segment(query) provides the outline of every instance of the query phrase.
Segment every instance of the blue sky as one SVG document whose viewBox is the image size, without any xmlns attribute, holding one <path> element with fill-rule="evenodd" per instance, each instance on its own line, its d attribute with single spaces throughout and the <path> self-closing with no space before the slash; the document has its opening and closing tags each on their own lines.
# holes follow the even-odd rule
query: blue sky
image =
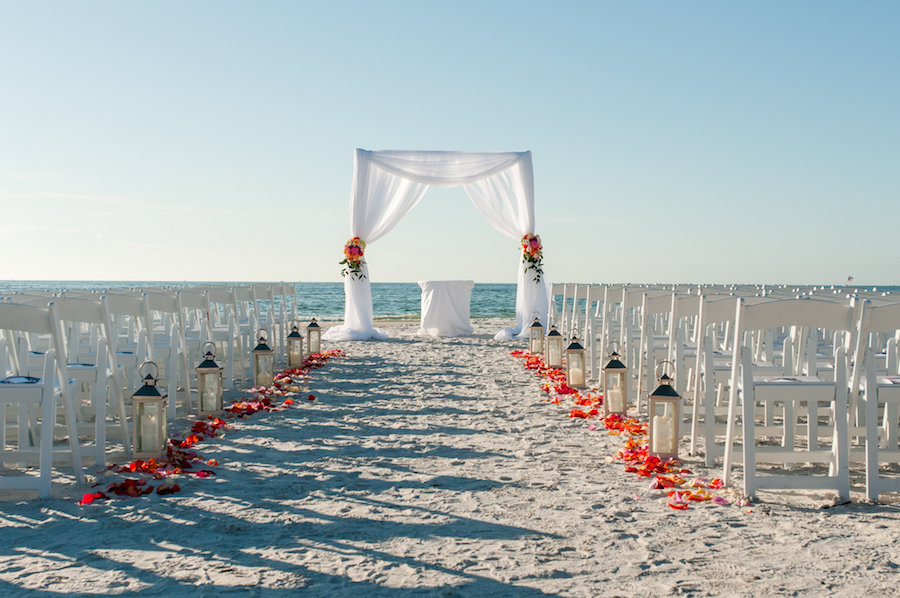
<svg viewBox="0 0 900 598">
<path fill-rule="evenodd" d="M 85 2 L 0 0 L 0 233 L 1 279 L 276 280 L 338 281 L 342 245 L 349 234 L 349 202 L 354 148 L 533 151 L 537 231 L 545 242 L 545 271 L 553 282 L 750 282 L 841 283 L 851 274 L 859 284 L 900 284 L 897 234 L 900 206 L 900 2 L 394 2 Z M 472 278 L 481 282 L 514 282 L 519 248 L 483 221 L 461 189 L 433 189 L 393 232 L 367 248 L 372 281 Z"/>
</svg>

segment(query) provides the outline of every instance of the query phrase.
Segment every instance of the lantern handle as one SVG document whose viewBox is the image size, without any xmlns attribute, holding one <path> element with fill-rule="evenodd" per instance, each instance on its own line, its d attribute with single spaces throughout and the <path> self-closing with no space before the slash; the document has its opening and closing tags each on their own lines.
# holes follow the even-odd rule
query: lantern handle
<svg viewBox="0 0 900 598">
<path fill-rule="evenodd" d="M 608 355 L 612 355 L 613 353 L 617 353 L 618 355 L 618 350 L 620 347 L 620 343 L 614 340 L 609 342 L 607 347 Z"/>
<path fill-rule="evenodd" d="M 267 341 L 268 339 L 268 331 L 265 329 L 259 329 L 256 334 L 258 339 Z"/>
<path fill-rule="evenodd" d="M 158 381 L 159 370 L 158 366 L 155 362 L 147 360 L 143 362 L 139 367 L 138 374 L 143 379 L 149 376 L 154 382 Z M 145 366 L 153 366 L 153 375 L 150 375 L 149 370 L 145 375 L 144 370 Z"/>
<path fill-rule="evenodd" d="M 214 358 L 216 354 L 215 355 L 216 344 L 211 341 L 206 341 L 201 347 L 201 355 L 211 354 Z M 213 348 L 208 351 L 205 350 L 207 346 L 211 346 Z"/>
<path fill-rule="evenodd" d="M 674 380 L 675 369 L 674 362 L 667 360 L 663 360 L 658 363 L 655 369 L 655 375 L 657 380 L 661 379 L 662 375 L 666 373 L 664 368 L 661 375 L 659 369 L 667 364 L 671 368 L 670 370 L 671 376 L 668 377 Z"/>
</svg>

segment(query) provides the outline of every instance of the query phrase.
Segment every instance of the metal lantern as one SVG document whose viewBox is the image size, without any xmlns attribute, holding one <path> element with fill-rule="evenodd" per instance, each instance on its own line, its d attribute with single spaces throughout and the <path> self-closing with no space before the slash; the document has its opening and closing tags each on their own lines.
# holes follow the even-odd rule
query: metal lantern
<svg viewBox="0 0 900 598">
<path fill-rule="evenodd" d="M 558 331 L 555 325 L 551 323 L 550 330 L 546 337 L 546 366 L 551 367 L 559 368 L 562 366 L 563 344 L 563 337 Z"/>
<path fill-rule="evenodd" d="M 267 387 L 271 386 L 274 376 L 274 358 L 273 351 L 267 344 L 267 338 L 268 334 L 266 330 L 262 329 L 257 332 L 258 343 L 252 352 L 252 358 L 254 378 L 254 386 L 259 387 Z"/>
<path fill-rule="evenodd" d="M 540 320 L 539 314 L 535 313 L 534 315 L 534 319 L 529 329 L 530 335 L 529 350 L 531 354 L 542 354 L 544 351 L 544 328 Z"/>
<path fill-rule="evenodd" d="M 160 391 L 156 385 L 159 373 L 158 367 L 154 362 L 148 361 L 141 364 L 139 371 L 144 384 L 132 396 L 132 418 L 134 433 L 133 455 L 135 459 L 163 458 L 165 454 L 167 439 L 167 425 L 166 398 Z"/>
<path fill-rule="evenodd" d="M 203 418 L 209 415 L 220 415 L 223 410 L 223 399 L 222 368 L 215 361 L 215 343 L 208 342 L 203 344 L 204 358 L 196 369 L 198 384 L 198 416 Z"/>
<path fill-rule="evenodd" d="M 649 447 L 649 453 L 663 459 L 678 458 L 679 429 L 681 417 L 681 398 L 672 385 L 672 380 L 665 371 L 667 364 L 674 372 L 674 365 L 668 361 L 662 361 L 657 367 L 657 374 L 663 368 L 662 376 L 657 376 L 659 385 L 649 396 L 649 410 L 650 420 L 648 432 L 650 440 Z"/>
<path fill-rule="evenodd" d="M 292 323 L 290 334 L 286 338 L 286 346 L 287 356 L 286 360 L 288 368 L 296 368 L 301 366 L 303 362 L 303 335 L 299 332 L 299 328 L 296 323 Z"/>
<path fill-rule="evenodd" d="M 609 347 L 609 361 L 603 368 L 604 377 L 603 390 L 604 399 L 603 404 L 604 417 L 611 414 L 626 415 L 628 407 L 628 369 L 620 359 L 617 351 L 618 343 L 612 342 Z"/>
<path fill-rule="evenodd" d="M 566 363 L 567 385 L 572 388 L 579 389 L 583 389 L 586 387 L 584 349 L 573 333 L 572 339 L 566 350 Z"/>
<path fill-rule="evenodd" d="M 312 317 L 310 322 L 307 326 L 308 354 L 317 354 L 321 352 L 321 329 L 317 322 L 317 317 Z"/>
</svg>

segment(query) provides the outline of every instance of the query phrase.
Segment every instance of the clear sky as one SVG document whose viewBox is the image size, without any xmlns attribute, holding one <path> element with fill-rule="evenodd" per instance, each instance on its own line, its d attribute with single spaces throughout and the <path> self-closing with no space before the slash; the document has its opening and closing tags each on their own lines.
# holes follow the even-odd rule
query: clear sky
<svg viewBox="0 0 900 598">
<path fill-rule="evenodd" d="M 419 1 L 90 1 L 0 0 L 0 279 L 274 280 L 339 281 L 342 246 L 349 234 L 349 204 L 354 148 L 533 152 L 537 230 L 545 244 L 545 272 L 554 282 L 752 282 L 843 283 L 850 274 L 861 284 L 900 284 L 900 1 L 619 2 Z M 469 278 L 481 282 L 514 282 L 519 248 L 483 221 L 461 189 L 432 189 L 395 230 L 366 250 L 373 282 Z"/>
</svg>

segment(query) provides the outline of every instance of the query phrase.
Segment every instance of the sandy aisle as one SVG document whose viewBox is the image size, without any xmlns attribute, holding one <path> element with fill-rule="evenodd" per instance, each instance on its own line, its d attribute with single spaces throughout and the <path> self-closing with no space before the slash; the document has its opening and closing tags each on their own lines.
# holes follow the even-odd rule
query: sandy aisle
<svg viewBox="0 0 900 598">
<path fill-rule="evenodd" d="M 673 512 L 640 481 L 608 461 L 622 441 L 565 416 L 568 407 L 545 404 L 538 379 L 507 355 L 512 346 L 489 340 L 499 322 L 479 321 L 474 338 L 424 339 L 413 336 L 416 324 L 392 326 L 392 341 L 339 344 L 349 355 L 313 373 L 312 390 L 320 400 L 238 421 L 225 437 L 198 445 L 201 453 L 220 462 L 216 479 L 178 479 L 184 491 L 171 496 L 116 500 L 79 507 L 70 496 L 44 500 L 0 501 L 0 596 L 32 595 L 41 592 L 141 593 L 145 595 L 278 595 L 599 596 L 822 594 L 867 595 L 895 593 L 900 563 L 900 509 L 897 504 L 824 507 L 829 498 L 765 494 L 766 503 L 747 508 L 702 505 L 687 512 Z"/>
</svg>

